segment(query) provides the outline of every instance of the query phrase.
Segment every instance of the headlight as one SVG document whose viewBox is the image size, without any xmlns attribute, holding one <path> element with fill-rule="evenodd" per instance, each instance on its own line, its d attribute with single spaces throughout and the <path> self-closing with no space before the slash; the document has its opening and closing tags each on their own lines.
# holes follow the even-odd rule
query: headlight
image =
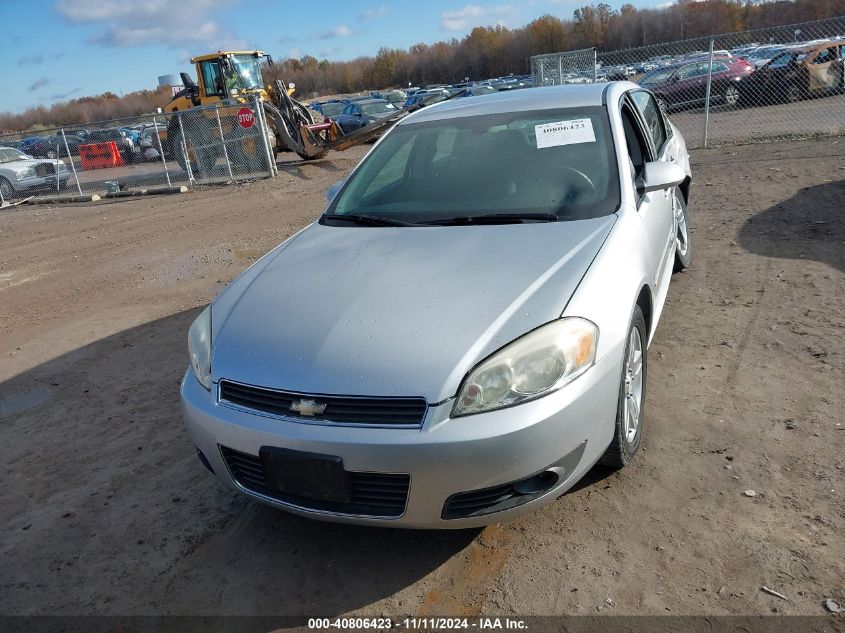
<svg viewBox="0 0 845 633">
<path fill-rule="evenodd" d="M 211 312 L 209 305 L 199 315 L 191 325 L 188 335 L 188 343 L 191 366 L 194 375 L 200 384 L 207 389 L 211 388 Z"/>
<path fill-rule="evenodd" d="M 504 347 L 481 363 L 465 378 L 452 411 L 452 417 L 467 415 L 501 408 L 535 399 L 559 389 L 581 375 L 594 364 L 598 338 L 598 327 L 591 322 L 581 318 L 564 318 L 540 327 Z"/>
<path fill-rule="evenodd" d="M 36 175 L 34 168 L 27 168 L 20 171 L 15 172 L 15 179 L 18 181 L 28 178 L 35 177 Z"/>
</svg>

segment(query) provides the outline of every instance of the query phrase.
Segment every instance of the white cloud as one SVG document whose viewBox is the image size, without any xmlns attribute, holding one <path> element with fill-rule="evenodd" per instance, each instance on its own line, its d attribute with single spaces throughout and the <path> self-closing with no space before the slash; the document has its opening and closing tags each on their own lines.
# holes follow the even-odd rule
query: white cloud
<svg viewBox="0 0 845 633">
<path fill-rule="evenodd" d="M 519 12 L 518 6 L 511 4 L 488 7 L 477 5 L 466 5 L 462 9 L 454 11 L 446 11 L 441 14 L 441 28 L 450 31 L 465 31 L 476 26 L 495 24 L 504 26 L 509 18 L 515 17 Z"/>
<path fill-rule="evenodd" d="M 287 57 L 291 59 L 301 59 L 304 55 L 303 51 L 298 48 L 293 48 L 288 52 Z"/>
<path fill-rule="evenodd" d="M 362 12 L 358 15 L 358 21 L 366 21 L 374 19 L 386 15 L 389 11 L 389 7 L 385 5 L 381 5 L 375 8 L 366 10 Z"/>
<path fill-rule="evenodd" d="M 97 44 L 114 47 L 156 45 L 164 45 L 174 49 L 191 42 L 209 48 L 223 48 L 226 43 L 242 43 L 233 34 L 224 31 L 214 18 L 217 13 L 236 4 L 238 0 L 128 0 L 56 0 L 56 11 L 70 22 L 99 25 L 104 29 L 90 37 L 90 41 Z"/>
<path fill-rule="evenodd" d="M 353 35 L 353 30 L 349 26 L 342 24 L 331 29 L 325 32 L 312 34 L 311 39 L 316 40 L 324 40 Z"/>
</svg>

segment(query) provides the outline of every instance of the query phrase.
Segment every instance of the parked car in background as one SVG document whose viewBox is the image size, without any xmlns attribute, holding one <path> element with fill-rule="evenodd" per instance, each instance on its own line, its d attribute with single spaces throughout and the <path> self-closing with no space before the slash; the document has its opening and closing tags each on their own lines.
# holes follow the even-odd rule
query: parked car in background
<svg viewBox="0 0 845 633">
<path fill-rule="evenodd" d="M 124 162 L 132 162 L 140 153 L 140 135 L 134 130 L 135 134 L 128 134 L 126 130 L 119 128 L 112 128 L 108 129 L 91 131 L 86 143 L 99 143 L 113 141 L 115 142 Z M 132 139 L 137 137 L 139 142 L 137 143 Z"/>
<path fill-rule="evenodd" d="M 650 92 L 628 82 L 536 88 L 517 100 L 504 94 L 438 104 L 411 114 L 393 127 L 342 183 L 332 189 L 325 214 L 246 270 L 197 317 L 188 333 L 190 365 L 181 382 L 182 409 L 188 432 L 205 467 L 233 488 L 267 504 L 312 518 L 372 525 L 420 528 L 468 528 L 504 521 L 553 502 L 600 462 L 617 469 L 633 461 L 641 444 L 649 345 L 657 328 L 674 271 L 689 265 L 691 255 L 686 206 L 690 169 L 684 139 L 661 112 Z"/>
<path fill-rule="evenodd" d="M 806 98 L 828 94 L 845 92 L 845 39 L 806 46 L 791 47 L 761 67 L 740 83 L 741 97 L 744 103 L 753 104 L 768 104 L 782 102 L 795 102 Z"/>
<path fill-rule="evenodd" d="M 654 93 L 661 108 L 667 111 L 676 108 L 703 104 L 706 98 L 708 74 L 710 73 L 710 62 L 698 60 L 680 63 L 651 71 L 642 77 L 638 83 Z M 722 103 L 732 106 L 737 104 L 740 97 L 739 84 L 754 71 L 754 67 L 743 59 L 721 57 L 713 59 L 710 93 L 711 104 Z"/>
<path fill-rule="evenodd" d="M 57 189 L 61 190 L 66 187 L 69 175 L 66 165 L 60 160 L 39 160 L 14 148 L 0 147 L 0 193 L 5 200 L 24 194 L 41 190 Z"/>
<path fill-rule="evenodd" d="M 421 90 L 408 97 L 401 107 L 406 108 L 419 104 L 430 105 L 444 100 L 448 98 L 448 92 L 440 91 L 441 90 L 431 92 L 423 90 Z"/>
<path fill-rule="evenodd" d="M 407 98 L 407 94 L 401 90 L 391 90 L 387 91 L 370 93 L 372 98 L 385 99 L 400 109 Z"/>
<path fill-rule="evenodd" d="M 369 124 L 377 120 L 396 112 L 398 108 L 385 99 L 367 99 L 347 104 L 342 112 L 335 120 L 346 135 Z"/>
<path fill-rule="evenodd" d="M 473 96 L 479 96 L 489 94 L 494 94 L 498 92 L 496 89 L 488 85 L 474 85 L 457 90 L 452 96 L 454 98 L 461 98 Z"/>
<path fill-rule="evenodd" d="M 89 141 L 72 134 L 65 134 L 64 137 L 60 135 L 55 135 L 44 137 L 26 147 L 26 153 L 34 157 L 55 158 L 64 156 L 67 157 L 69 150 L 71 156 L 75 156 L 79 154 L 78 146 Z"/>
<path fill-rule="evenodd" d="M 322 114 L 327 118 L 334 119 L 341 114 L 347 102 L 339 100 L 332 100 L 324 102 L 317 102 L 310 105 L 311 109 Z"/>
</svg>

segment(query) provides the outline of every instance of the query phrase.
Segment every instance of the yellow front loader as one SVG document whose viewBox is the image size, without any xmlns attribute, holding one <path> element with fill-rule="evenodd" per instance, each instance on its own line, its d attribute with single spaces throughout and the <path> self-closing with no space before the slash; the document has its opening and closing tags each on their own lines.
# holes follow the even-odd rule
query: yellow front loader
<svg viewBox="0 0 845 633">
<path fill-rule="evenodd" d="M 268 144 L 273 156 L 278 152 L 293 151 L 306 160 L 323 157 L 330 149 L 342 150 L 372 139 L 409 113 L 403 110 L 388 118 L 380 120 L 345 137 L 336 123 L 311 110 L 291 96 L 294 90 L 293 84 L 286 86 L 280 80 L 265 86 L 262 79 L 261 62 L 272 64 L 272 58 L 261 51 L 219 51 L 195 57 L 191 60 L 196 66 L 197 82 L 186 73 L 180 73 L 184 88 L 174 96 L 165 108 L 168 113 L 186 113 L 171 118 L 167 134 L 173 154 L 185 169 L 186 153 L 194 166 L 204 171 L 210 169 L 221 155 L 220 126 L 227 139 L 238 124 L 238 112 L 244 107 L 254 107 L 256 99 L 261 101 L 266 115 Z M 232 151 L 236 160 L 241 152 L 248 157 L 261 150 L 252 139 L 237 145 Z M 183 137 L 186 142 L 183 148 L 180 142 Z M 216 109 L 203 107 L 217 105 Z"/>
</svg>

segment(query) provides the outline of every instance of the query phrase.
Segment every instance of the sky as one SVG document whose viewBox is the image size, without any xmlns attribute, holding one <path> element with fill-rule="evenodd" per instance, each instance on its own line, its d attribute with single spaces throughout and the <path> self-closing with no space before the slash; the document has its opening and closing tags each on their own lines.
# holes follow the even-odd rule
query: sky
<svg viewBox="0 0 845 633">
<path fill-rule="evenodd" d="M 185 71 L 195 75 L 189 57 L 222 49 L 263 50 L 277 59 L 306 55 L 337 61 L 376 54 L 380 47 L 406 48 L 415 43 L 464 37 L 475 26 L 503 25 L 515 29 L 546 13 L 568 19 L 586 0 L 428 0 L 420 3 L 396 0 L 322 0 L 314 2 L 283 0 L 0 0 L 3 16 L 0 51 L 5 89 L 0 92 L 0 111 L 18 112 L 27 108 L 110 91 L 120 94 L 146 88 L 155 88 L 158 76 Z M 657 6 L 662 0 L 642 0 L 637 6 Z M 624 1 L 615 0 L 608 3 L 617 9 Z"/>
</svg>

